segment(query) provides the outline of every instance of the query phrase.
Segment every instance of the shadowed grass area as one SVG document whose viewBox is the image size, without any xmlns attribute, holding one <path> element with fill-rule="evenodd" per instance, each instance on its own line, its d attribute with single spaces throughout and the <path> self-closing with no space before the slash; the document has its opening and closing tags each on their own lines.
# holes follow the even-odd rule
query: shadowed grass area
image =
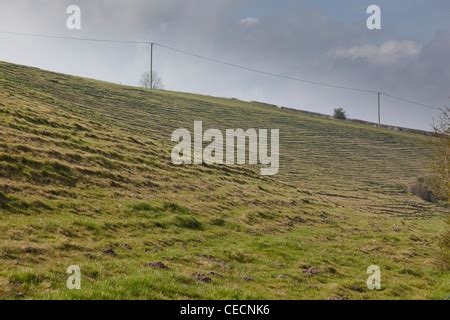
<svg viewBox="0 0 450 320">
<path fill-rule="evenodd" d="M 448 208 L 445 204 L 428 203 L 408 193 L 407 186 L 424 172 L 432 150 L 425 135 L 393 131 L 363 124 L 326 118 L 258 103 L 165 91 L 140 89 L 48 72 L 0 62 L 0 298 L 13 299 L 182 299 L 362 299 L 447 298 L 449 293 L 448 250 L 446 215 Z M 170 159 L 172 130 L 183 127 L 192 131 L 194 120 L 202 120 L 204 128 L 276 128 L 280 130 L 280 173 L 274 177 L 260 177 L 258 168 L 246 166 L 174 166 Z M 66 288 L 66 268 L 71 265 L 80 265 L 83 289 L 74 292 Z M 382 290 L 372 291 L 366 288 L 367 266 L 379 264 L 382 274 Z"/>
</svg>

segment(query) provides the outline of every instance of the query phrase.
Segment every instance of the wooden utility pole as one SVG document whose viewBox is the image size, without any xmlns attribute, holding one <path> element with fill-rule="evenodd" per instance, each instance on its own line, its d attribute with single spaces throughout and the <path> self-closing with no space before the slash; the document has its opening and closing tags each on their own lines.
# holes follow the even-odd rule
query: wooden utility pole
<svg viewBox="0 0 450 320">
<path fill-rule="evenodd" d="M 381 112 L 380 107 L 381 103 L 380 99 L 381 101 L 381 94 L 382 93 L 378 92 L 378 125 L 381 126 Z"/>
<path fill-rule="evenodd" d="M 154 43 L 151 43 L 151 54 L 150 71 L 150 88 L 153 89 L 153 47 Z"/>
</svg>

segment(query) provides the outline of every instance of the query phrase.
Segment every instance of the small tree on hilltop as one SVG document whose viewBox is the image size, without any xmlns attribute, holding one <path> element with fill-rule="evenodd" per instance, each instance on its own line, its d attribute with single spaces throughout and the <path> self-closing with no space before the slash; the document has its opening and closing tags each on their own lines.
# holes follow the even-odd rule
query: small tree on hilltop
<svg viewBox="0 0 450 320">
<path fill-rule="evenodd" d="M 345 111 L 341 106 L 340 108 L 336 108 L 334 109 L 334 113 L 333 117 L 336 119 L 343 120 L 347 120 L 347 116 Z"/>
<path fill-rule="evenodd" d="M 161 77 L 159 76 L 157 72 L 153 71 L 152 74 L 153 76 L 151 80 L 150 73 L 151 72 L 144 72 L 141 77 L 140 82 L 140 86 L 150 89 L 150 88 L 159 89 L 163 89 L 164 87 Z"/>
</svg>

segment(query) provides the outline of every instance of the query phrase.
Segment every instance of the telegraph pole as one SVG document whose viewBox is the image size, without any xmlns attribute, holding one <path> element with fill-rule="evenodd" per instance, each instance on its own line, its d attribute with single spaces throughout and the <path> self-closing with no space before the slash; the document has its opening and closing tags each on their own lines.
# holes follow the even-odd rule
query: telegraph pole
<svg viewBox="0 0 450 320">
<path fill-rule="evenodd" d="M 152 41 L 151 46 L 151 53 L 150 70 L 150 88 L 153 89 L 153 48 L 154 44 Z"/>
<path fill-rule="evenodd" d="M 381 126 L 381 112 L 380 107 L 381 103 L 380 99 L 381 101 L 381 94 L 382 93 L 378 92 L 378 125 Z"/>
</svg>

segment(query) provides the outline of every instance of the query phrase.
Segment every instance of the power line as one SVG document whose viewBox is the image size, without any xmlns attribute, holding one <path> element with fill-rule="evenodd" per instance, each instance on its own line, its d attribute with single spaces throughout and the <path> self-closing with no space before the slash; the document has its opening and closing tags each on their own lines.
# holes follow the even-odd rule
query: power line
<svg viewBox="0 0 450 320">
<path fill-rule="evenodd" d="M 439 110 L 439 108 L 427 105 L 422 103 L 407 99 L 399 97 L 380 91 L 379 91 L 349 87 L 331 84 L 290 77 L 265 71 L 247 67 L 211 58 L 183 50 L 171 47 L 157 43 L 155 45 L 177 52 L 195 57 L 209 61 L 226 65 L 233 67 L 238 68 L 249 71 L 277 77 L 285 79 L 307 83 L 317 85 L 324 86 L 341 89 L 378 94 L 379 93 L 386 96 L 402 101 L 411 103 L 416 105 Z"/>
<path fill-rule="evenodd" d="M 164 45 L 158 43 L 154 43 L 159 46 L 173 51 L 192 56 L 205 60 L 212 62 L 218 63 L 229 66 L 253 72 L 281 78 L 295 81 L 300 82 L 329 87 L 348 90 L 364 92 L 371 93 L 377 93 L 377 91 L 370 90 L 343 86 L 326 83 L 313 81 L 291 77 L 257 69 L 239 65 L 232 63 L 219 60 L 212 58 L 207 57 L 194 53 L 182 50 Z"/>
<path fill-rule="evenodd" d="M 93 38 L 83 38 L 71 37 L 36 34 L 26 33 L 10 32 L 0 31 L 0 33 L 4 34 L 25 36 L 46 38 L 71 40 L 86 41 L 96 42 L 119 43 L 146 44 L 152 44 L 157 45 L 161 47 L 187 55 L 193 56 L 204 60 L 229 66 L 249 71 L 267 75 L 281 78 L 295 81 L 341 89 L 364 92 L 371 93 L 377 93 L 377 91 L 363 89 L 343 86 L 319 82 L 296 78 L 288 76 L 278 74 L 244 66 L 239 65 L 204 56 L 194 53 L 172 47 L 167 46 L 159 43 L 147 41 L 140 41 L 118 40 L 112 40 Z"/>
<path fill-rule="evenodd" d="M 432 109 L 440 110 L 440 108 L 436 107 L 435 107 L 421 103 L 407 99 L 396 96 L 382 92 L 380 93 L 383 94 L 383 95 L 397 100 L 406 102 L 420 106 Z"/>
<path fill-rule="evenodd" d="M 94 38 L 84 38 L 60 36 L 41 34 L 24 33 L 5 31 L 0 31 L 0 34 L 46 38 L 55 39 L 96 42 L 113 43 L 138 44 L 144 44 L 155 45 L 172 51 L 191 56 L 208 61 L 252 72 L 289 80 L 299 82 L 322 86 L 346 90 L 370 93 L 379 94 L 395 99 L 431 109 L 440 110 L 440 108 L 428 105 L 415 101 L 392 95 L 385 92 L 338 85 L 322 82 L 314 81 L 292 77 L 245 66 L 213 58 L 208 57 L 195 53 L 164 45 L 159 43 L 148 41 L 118 40 Z"/>
<path fill-rule="evenodd" d="M 70 40 L 87 41 L 96 42 L 117 43 L 138 44 L 150 44 L 150 42 L 148 41 L 141 41 L 119 40 L 100 39 L 96 38 L 85 38 L 71 37 L 59 36 L 49 35 L 39 34 L 23 33 L 4 31 L 0 31 L 1 34 L 5 34 L 23 36 L 38 37 L 42 38 L 59 39 Z"/>
</svg>

